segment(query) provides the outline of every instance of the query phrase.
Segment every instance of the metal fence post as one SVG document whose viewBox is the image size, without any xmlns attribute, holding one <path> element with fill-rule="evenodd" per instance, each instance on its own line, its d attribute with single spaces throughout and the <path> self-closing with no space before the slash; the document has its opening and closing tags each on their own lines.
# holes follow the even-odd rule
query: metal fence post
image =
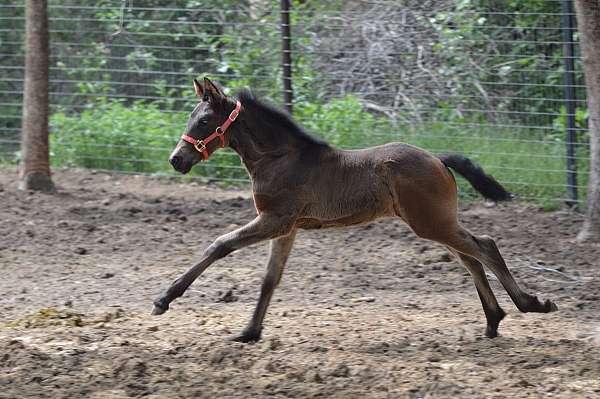
<svg viewBox="0 0 600 399">
<path fill-rule="evenodd" d="M 561 0 L 561 28 L 563 44 L 563 56 L 565 72 L 564 75 L 564 101 L 566 109 L 567 136 L 566 145 L 567 154 L 566 158 L 567 168 L 567 192 L 568 198 L 566 202 L 570 206 L 576 205 L 578 200 L 577 181 L 576 160 L 575 156 L 576 130 L 576 122 L 575 118 L 576 110 L 575 75 L 574 57 L 573 26 L 573 12 L 572 0 Z"/>
<path fill-rule="evenodd" d="M 292 69 L 291 46 L 290 15 L 289 17 L 290 9 L 290 0 L 281 0 L 281 26 L 282 48 L 282 60 L 284 99 L 284 103 L 287 110 L 291 116 L 293 109 Z"/>
</svg>

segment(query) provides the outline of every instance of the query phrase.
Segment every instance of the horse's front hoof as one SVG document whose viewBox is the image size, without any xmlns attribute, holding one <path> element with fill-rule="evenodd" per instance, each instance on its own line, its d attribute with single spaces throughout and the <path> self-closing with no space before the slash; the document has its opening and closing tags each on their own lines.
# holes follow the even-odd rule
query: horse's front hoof
<svg viewBox="0 0 600 399">
<path fill-rule="evenodd" d="M 160 315 L 164 313 L 169 309 L 169 305 L 164 303 L 160 300 L 156 300 L 153 304 L 154 305 L 153 309 L 151 313 L 153 315 Z"/>
<path fill-rule="evenodd" d="M 168 310 L 163 308 L 162 308 L 155 305 L 152 310 L 151 315 L 160 315 L 166 312 Z"/>
<path fill-rule="evenodd" d="M 251 332 L 243 331 L 243 332 L 227 337 L 226 340 L 232 342 L 236 342 L 249 343 L 258 342 L 261 338 L 261 332 Z"/>
<path fill-rule="evenodd" d="M 485 333 L 485 336 L 489 338 L 494 338 L 498 337 L 498 334 L 497 327 L 495 328 L 491 326 L 487 326 Z"/>
</svg>

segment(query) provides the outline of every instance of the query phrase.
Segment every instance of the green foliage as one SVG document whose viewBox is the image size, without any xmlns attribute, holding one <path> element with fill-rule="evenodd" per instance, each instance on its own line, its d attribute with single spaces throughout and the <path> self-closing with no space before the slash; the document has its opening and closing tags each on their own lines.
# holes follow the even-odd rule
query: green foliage
<svg viewBox="0 0 600 399">
<path fill-rule="evenodd" d="M 295 117 L 310 131 L 322 137 L 336 146 L 347 148 L 357 148 L 375 144 L 381 140 L 377 140 L 377 132 L 391 131 L 391 123 L 389 119 L 376 116 L 364 110 L 361 103 L 356 97 L 349 95 L 341 99 L 334 99 L 324 104 L 303 102 L 295 105 Z"/>
<path fill-rule="evenodd" d="M 63 111 L 53 113 L 50 120 L 51 134 L 51 155 L 54 165 L 71 166 L 145 173 L 173 173 L 167 159 L 178 139 L 180 131 L 186 126 L 188 113 L 161 109 L 159 103 L 138 101 L 128 105 L 120 101 L 98 101 L 77 114 L 70 114 Z M 375 130 L 389 130 L 390 124 L 388 119 L 377 117 L 363 110 L 361 104 L 355 97 L 348 96 L 322 105 L 315 103 L 301 103 L 296 108 L 296 116 L 311 131 L 339 147 L 360 147 L 375 143 L 377 139 L 369 134 Z M 236 154 L 231 151 L 217 151 L 210 160 L 193 169 L 192 175 L 235 181 L 248 178 Z"/>
<path fill-rule="evenodd" d="M 542 198 L 564 198 L 564 146 L 561 141 L 549 140 L 542 135 L 511 129 L 485 133 L 480 129 L 469 127 L 456 127 L 444 122 L 418 126 L 408 125 L 394 126 L 388 118 L 367 112 L 356 97 L 347 96 L 324 103 L 299 103 L 295 109 L 295 117 L 311 132 L 324 138 L 336 147 L 347 148 L 360 148 L 395 141 L 410 143 L 437 153 L 451 151 L 465 154 L 481 165 L 511 190 L 525 200 L 538 200 Z M 54 113 L 51 118 L 51 147 L 53 164 L 155 174 L 174 174 L 167 159 L 187 121 L 188 113 L 161 110 L 156 103 L 136 102 L 127 106 L 120 101 L 105 101 L 91 105 L 79 114 Z M 192 169 L 191 176 L 209 179 L 214 178 L 238 184 L 247 181 L 247 176 L 235 152 L 222 150 L 216 152 L 208 162 L 204 162 Z M 474 198 L 479 197 L 467 183 L 459 178 L 461 195 Z M 585 170 L 589 167 L 583 155 L 578 161 L 578 170 Z M 585 181 L 581 181 L 580 197 L 585 198 Z M 553 202 L 546 200 L 541 205 L 552 208 Z M 581 175 L 582 180 L 588 175 Z"/>
<path fill-rule="evenodd" d="M 556 132 L 552 137 L 557 139 L 566 140 L 565 136 L 567 129 L 567 112 L 565 106 L 561 106 L 559 116 L 555 117 L 553 121 L 553 126 Z M 588 111 L 587 109 L 577 108 L 575 111 L 575 128 L 580 129 L 585 131 L 585 134 L 578 134 L 578 141 L 585 143 L 589 139 L 587 130 L 585 130 L 587 126 Z"/>
<path fill-rule="evenodd" d="M 156 103 L 135 102 L 127 106 L 118 101 L 107 101 L 94 104 L 78 114 L 68 114 L 64 112 L 56 112 L 51 117 L 51 157 L 54 165 L 71 166 L 155 174 L 160 173 L 169 173 L 173 171 L 167 161 L 168 157 L 179 137 L 180 132 L 187 122 L 188 114 L 181 112 L 166 112 L 161 110 Z M 223 179 L 233 179 L 245 176 L 237 157 L 229 153 L 221 153 L 216 155 L 202 167 L 194 169 L 192 175 Z"/>
</svg>

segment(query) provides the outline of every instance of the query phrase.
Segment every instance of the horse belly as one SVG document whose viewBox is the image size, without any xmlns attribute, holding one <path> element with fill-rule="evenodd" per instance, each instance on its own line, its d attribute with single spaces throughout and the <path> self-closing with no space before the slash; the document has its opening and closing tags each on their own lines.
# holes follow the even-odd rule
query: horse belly
<svg viewBox="0 0 600 399">
<path fill-rule="evenodd" d="M 306 230 L 320 229 L 325 228 L 346 227 L 359 225 L 368 223 L 377 218 L 377 216 L 372 213 L 362 215 L 358 214 L 331 220 L 323 220 L 315 218 L 299 218 L 296 223 L 296 227 Z"/>
<path fill-rule="evenodd" d="M 347 192 L 340 191 L 326 196 L 322 202 L 315 202 L 306 207 L 302 215 L 297 221 L 297 227 L 304 229 L 316 229 L 332 227 L 338 227 L 353 226 L 367 223 L 381 217 L 394 215 L 393 202 L 386 191 L 380 191 L 379 195 L 369 192 L 358 195 Z"/>
</svg>

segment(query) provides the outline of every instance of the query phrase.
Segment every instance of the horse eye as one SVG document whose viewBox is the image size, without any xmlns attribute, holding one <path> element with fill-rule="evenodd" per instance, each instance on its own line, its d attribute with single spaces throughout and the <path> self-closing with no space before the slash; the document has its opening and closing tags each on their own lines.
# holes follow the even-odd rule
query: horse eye
<svg viewBox="0 0 600 399">
<path fill-rule="evenodd" d="M 206 118 L 202 118 L 204 119 L 200 119 L 199 122 L 200 124 L 205 125 L 209 122 L 208 121 Z"/>
</svg>

